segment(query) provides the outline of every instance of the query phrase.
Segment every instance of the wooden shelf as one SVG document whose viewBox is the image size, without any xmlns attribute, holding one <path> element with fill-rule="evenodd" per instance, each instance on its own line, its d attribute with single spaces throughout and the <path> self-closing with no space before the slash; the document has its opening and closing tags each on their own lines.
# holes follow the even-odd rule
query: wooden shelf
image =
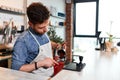
<svg viewBox="0 0 120 80">
<path fill-rule="evenodd" d="M 18 15 L 25 15 L 25 13 L 15 11 L 4 9 L 0 8 L 0 12 L 5 13 L 13 14 Z"/>
<path fill-rule="evenodd" d="M 13 48 L 13 44 L 11 43 L 7 44 L 0 44 L 0 49 L 12 49 Z"/>
<path fill-rule="evenodd" d="M 65 18 L 63 17 L 51 15 L 51 17 L 52 17 L 65 20 Z"/>
<path fill-rule="evenodd" d="M 59 28 L 65 27 L 64 26 L 60 26 L 60 25 L 57 26 L 53 25 L 49 25 L 50 27 Z"/>
</svg>

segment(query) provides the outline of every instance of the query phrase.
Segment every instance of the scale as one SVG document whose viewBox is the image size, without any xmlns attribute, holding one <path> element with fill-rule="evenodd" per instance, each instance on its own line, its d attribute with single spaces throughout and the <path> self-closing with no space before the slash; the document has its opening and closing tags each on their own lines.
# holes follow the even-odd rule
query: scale
<svg viewBox="0 0 120 80">
<path fill-rule="evenodd" d="M 82 64 L 83 56 L 79 56 L 80 63 L 79 61 L 79 63 L 75 62 L 71 62 L 67 64 L 64 65 L 63 69 L 75 71 L 81 71 L 86 65 L 87 64 L 83 63 Z"/>
</svg>

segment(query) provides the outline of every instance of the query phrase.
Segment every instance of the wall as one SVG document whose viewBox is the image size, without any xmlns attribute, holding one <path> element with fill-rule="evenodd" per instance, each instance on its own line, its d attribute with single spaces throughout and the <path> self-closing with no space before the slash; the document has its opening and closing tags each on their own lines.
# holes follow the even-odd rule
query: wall
<svg viewBox="0 0 120 80">
<path fill-rule="evenodd" d="M 65 0 L 27 0 L 27 5 L 31 4 L 33 2 L 40 2 L 44 4 L 48 7 L 53 6 L 57 8 L 57 12 L 58 11 L 65 13 Z"/>
<path fill-rule="evenodd" d="M 14 8 L 22 9 L 23 11 L 23 9 L 24 3 L 23 5 L 24 1 L 25 0 L 16 0 L 18 1 L 14 0 L 0 0 L 0 5 L 3 5 L 8 6 Z"/>
<path fill-rule="evenodd" d="M 11 14 L 8 12 L 1 12 L 0 10 L 0 26 L 4 25 L 3 24 L 3 21 L 9 21 L 12 17 L 15 24 L 18 28 L 22 25 L 24 25 L 25 21 L 24 23 L 24 16 L 20 15 Z M 14 9 L 18 9 L 24 12 L 25 11 L 24 8 L 24 4 L 25 0 L 17 0 L 19 1 L 13 0 L 0 0 L 0 7 L 3 6 L 4 6 Z"/>
<path fill-rule="evenodd" d="M 27 6 L 31 4 L 33 2 L 40 2 L 47 6 L 50 10 L 51 7 L 54 7 L 58 13 L 59 12 L 66 14 L 65 13 L 65 0 L 27 0 Z M 65 26 L 60 26 L 56 25 L 55 27 L 56 31 L 56 34 L 62 38 L 63 38 L 64 41 L 65 39 Z M 51 17 L 50 20 L 51 20 L 53 24 L 55 24 L 59 22 L 65 22 L 65 19 L 55 18 L 57 17 Z M 57 15 L 58 14 L 54 15 L 57 16 Z"/>
<path fill-rule="evenodd" d="M 44 4 L 50 9 L 50 7 L 54 7 L 58 13 L 59 12 L 66 14 L 65 13 L 65 0 L 18 0 L 19 1 L 13 0 L 0 0 L 0 7 L 4 5 L 5 6 L 16 9 L 19 9 L 23 11 L 24 13 L 26 9 L 24 8 L 27 6 L 33 2 L 33 1 L 36 2 L 42 2 Z M 25 16 L 21 15 L 17 15 L 8 13 L 9 12 L 5 13 L 7 12 L 1 12 L 0 10 L 0 27 L 3 26 L 3 21 L 9 21 L 12 17 L 14 22 L 15 21 L 14 23 L 17 27 L 19 30 L 21 27 L 21 25 L 23 25 L 27 24 L 27 18 L 26 20 Z M 63 26 L 55 25 L 56 33 L 56 34 L 65 40 L 65 26 Z M 53 23 L 55 24 L 59 22 L 65 22 L 65 19 L 58 18 L 54 17 L 52 17 L 50 18 Z M 27 1 L 27 3 L 25 2 Z"/>
<path fill-rule="evenodd" d="M 25 10 L 25 8 L 26 0 L 17 0 L 19 1 L 13 0 L 0 0 L 0 27 L 1 29 L 4 28 L 3 22 L 5 21 L 9 22 L 12 17 L 14 19 L 12 21 L 14 22 L 14 26 L 16 26 L 18 30 L 21 30 L 21 25 L 26 25 L 25 20 L 25 14 L 18 14 L 21 13 L 25 13 L 26 8 Z M 2 43 L 2 41 L 1 40 L 3 35 L 0 35 L 0 43 Z"/>
</svg>

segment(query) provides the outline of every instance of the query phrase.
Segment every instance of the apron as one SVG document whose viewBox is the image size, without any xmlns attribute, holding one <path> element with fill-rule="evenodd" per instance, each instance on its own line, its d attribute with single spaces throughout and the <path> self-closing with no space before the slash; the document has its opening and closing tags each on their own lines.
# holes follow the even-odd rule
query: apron
<svg viewBox="0 0 120 80">
<path fill-rule="evenodd" d="M 34 35 L 29 31 L 32 36 L 35 40 L 39 46 L 39 53 L 31 63 L 37 62 L 41 60 L 43 60 L 48 57 L 53 58 L 52 55 L 53 57 L 52 53 L 52 50 L 50 40 L 49 41 L 49 42 L 43 45 L 40 45 L 40 44 Z M 38 69 L 33 71 L 32 73 L 33 73 L 44 76 L 49 76 L 49 77 L 53 75 L 54 71 L 54 68 L 52 67 L 46 69 L 42 67 L 38 68 Z M 48 36 L 47 38 L 49 39 Z"/>
</svg>

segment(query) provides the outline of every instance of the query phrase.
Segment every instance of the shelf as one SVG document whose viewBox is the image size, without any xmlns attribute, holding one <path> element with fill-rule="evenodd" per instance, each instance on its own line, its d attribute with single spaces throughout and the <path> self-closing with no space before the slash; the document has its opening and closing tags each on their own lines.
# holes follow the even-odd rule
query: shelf
<svg viewBox="0 0 120 80">
<path fill-rule="evenodd" d="M 12 14 L 19 15 L 25 15 L 25 13 L 15 11 L 4 9 L 0 8 L 0 12 Z"/>
<path fill-rule="evenodd" d="M 60 25 L 57 26 L 53 25 L 49 25 L 50 27 L 57 28 L 63 28 L 65 26 L 58 26 Z"/>
<path fill-rule="evenodd" d="M 56 18 L 65 20 L 65 18 L 63 17 L 51 15 L 51 17 L 55 17 Z"/>
</svg>

